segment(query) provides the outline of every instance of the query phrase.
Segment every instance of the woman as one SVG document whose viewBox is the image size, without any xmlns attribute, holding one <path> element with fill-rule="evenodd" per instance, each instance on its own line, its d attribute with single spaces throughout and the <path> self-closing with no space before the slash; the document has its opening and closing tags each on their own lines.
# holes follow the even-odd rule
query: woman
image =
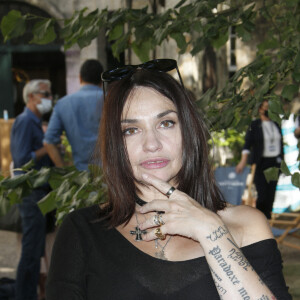
<svg viewBox="0 0 300 300">
<path fill-rule="evenodd" d="M 54 248 L 47 288 L 47 300 L 74 299 L 255 299 L 290 299 L 281 271 L 281 257 L 263 214 L 253 208 L 229 206 L 222 200 L 209 165 L 207 141 L 208 134 L 193 102 L 188 97 L 184 88 L 165 72 L 178 67 L 174 60 L 156 60 L 137 66 L 128 66 L 102 74 L 103 81 L 111 81 L 105 102 L 99 138 L 103 168 L 108 188 L 109 200 L 106 206 L 82 209 L 71 213 L 60 228 Z"/>
<path fill-rule="evenodd" d="M 256 203 L 256 208 L 263 212 L 268 219 L 270 219 L 275 196 L 277 181 L 273 180 L 269 182 L 265 179 L 264 170 L 273 167 L 279 168 L 281 161 L 283 158 L 283 142 L 280 127 L 268 118 L 268 101 L 263 101 L 259 107 L 259 119 L 252 121 L 251 125 L 246 134 L 244 148 L 243 148 L 241 160 L 236 168 L 236 172 L 238 173 L 242 172 L 247 163 L 249 154 L 251 149 L 251 164 L 256 164 L 256 168 L 254 180 L 258 195 Z"/>
</svg>

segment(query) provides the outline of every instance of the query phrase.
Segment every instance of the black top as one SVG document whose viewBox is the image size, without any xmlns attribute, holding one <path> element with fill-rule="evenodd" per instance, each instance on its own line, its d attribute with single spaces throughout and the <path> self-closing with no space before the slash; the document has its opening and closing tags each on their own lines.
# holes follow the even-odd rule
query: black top
<svg viewBox="0 0 300 300">
<path fill-rule="evenodd" d="M 102 222 L 90 222 L 97 217 L 98 208 L 94 206 L 75 211 L 67 216 L 59 230 L 53 250 L 51 264 L 47 283 L 46 300 L 68 300 L 91 299 L 96 300 L 103 299 L 130 300 L 141 299 L 145 300 L 162 299 L 214 300 L 219 298 L 205 256 L 185 261 L 174 262 L 157 259 L 141 251 L 133 245 L 115 229 L 105 229 Z M 269 239 L 241 248 L 243 252 L 261 278 L 269 287 L 279 300 L 292 299 L 288 292 L 282 273 L 282 265 L 281 256 L 275 240 Z"/>
<path fill-rule="evenodd" d="M 257 119 L 253 121 L 252 121 L 246 133 L 245 139 L 245 143 L 243 149 L 251 150 L 249 162 L 251 164 L 259 164 L 262 158 L 264 147 L 264 141 L 262 125 L 262 121 L 261 119 Z M 283 138 L 282 140 L 281 130 L 279 126 L 276 122 L 272 122 L 276 125 L 281 136 L 281 152 L 279 156 L 283 159 Z"/>
</svg>

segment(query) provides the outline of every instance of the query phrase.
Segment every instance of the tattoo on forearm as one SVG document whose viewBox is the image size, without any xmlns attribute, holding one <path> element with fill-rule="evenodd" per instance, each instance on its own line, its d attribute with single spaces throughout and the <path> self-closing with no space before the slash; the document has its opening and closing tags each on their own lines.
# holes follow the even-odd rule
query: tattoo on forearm
<svg viewBox="0 0 300 300">
<path fill-rule="evenodd" d="M 230 254 L 226 257 L 230 258 L 235 261 L 238 262 L 238 265 L 242 266 L 244 270 L 248 271 L 248 267 L 252 268 L 250 264 L 244 256 L 243 253 L 238 251 L 234 248 L 232 248 L 229 252 Z"/>
<path fill-rule="evenodd" d="M 214 230 L 211 234 L 206 237 L 208 239 L 214 242 L 215 241 L 219 239 L 223 236 L 229 232 L 228 229 L 224 226 L 219 226 L 217 230 Z"/>
<path fill-rule="evenodd" d="M 257 300 L 270 300 L 270 298 L 268 296 L 264 295 L 263 295 Z"/>
<path fill-rule="evenodd" d="M 262 279 L 258 276 L 258 279 L 261 284 L 261 285 L 265 285 L 265 284 Z"/>
<path fill-rule="evenodd" d="M 240 294 L 243 300 L 250 300 L 250 297 L 247 292 L 244 288 L 240 288 L 238 291 Z"/>
<path fill-rule="evenodd" d="M 211 272 L 217 280 L 221 282 L 222 280 L 210 266 L 209 267 Z"/>
<path fill-rule="evenodd" d="M 226 262 L 221 253 L 221 250 L 218 245 L 211 250 L 209 252 L 216 260 L 226 275 L 235 286 L 236 284 L 240 283 L 240 282 L 234 274 L 232 270 L 231 269 L 231 265 Z"/>
<path fill-rule="evenodd" d="M 219 283 L 215 281 L 215 285 L 217 290 L 220 295 L 225 295 L 227 292 L 227 290 L 222 287 Z"/>
</svg>

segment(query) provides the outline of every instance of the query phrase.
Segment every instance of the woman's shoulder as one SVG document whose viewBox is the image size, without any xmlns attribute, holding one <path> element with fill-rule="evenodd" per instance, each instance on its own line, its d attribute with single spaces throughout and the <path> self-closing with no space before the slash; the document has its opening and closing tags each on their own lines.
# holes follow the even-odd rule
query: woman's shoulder
<svg viewBox="0 0 300 300">
<path fill-rule="evenodd" d="M 239 246 L 244 247 L 258 242 L 264 240 L 269 239 L 273 239 L 273 235 L 268 221 L 262 212 L 261 212 L 255 208 L 245 205 L 240 205 L 236 206 L 232 205 L 228 205 L 227 207 L 220 215 L 226 225 L 234 231 L 238 237 L 239 241 Z"/>
<path fill-rule="evenodd" d="M 100 217 L 103 217 L 103 212 L 99 205 L 95 205 L 91 206 L 77 209 L 69 213 L 65 218 L 63 223 L 66 222 L 71 222 L 75 224 L 83 225 L 83 223 L 89 224 L 99 222 L 102 218 Z"/>
</svg>

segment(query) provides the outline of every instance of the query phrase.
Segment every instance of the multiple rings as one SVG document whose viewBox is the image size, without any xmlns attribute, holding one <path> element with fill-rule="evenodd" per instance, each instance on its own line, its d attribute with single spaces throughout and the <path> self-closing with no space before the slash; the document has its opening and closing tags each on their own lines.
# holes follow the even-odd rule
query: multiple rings
<svg viewBox="0 0 300 300">
<path fill-rule="evenodd" d="M 175 190 L 176 189 L 172 186 L 166 193 L 165 195 L 169 198 L 171 195 Z"/>
<path fill-rule="evenodd" d="M 155 229 L 155 234 L 158 239 L 163 240 L 166 238 L 166 235 L 162 233 L 160 227 L 159 227 Z"/>
<path fill-rule="evenodd" d="M 154 223 L 158 226 L 164 225 L 165 223 L 162 218 L 162 215 L 160 214 L 156 214 L 154 217 Z"/>
</svg>

